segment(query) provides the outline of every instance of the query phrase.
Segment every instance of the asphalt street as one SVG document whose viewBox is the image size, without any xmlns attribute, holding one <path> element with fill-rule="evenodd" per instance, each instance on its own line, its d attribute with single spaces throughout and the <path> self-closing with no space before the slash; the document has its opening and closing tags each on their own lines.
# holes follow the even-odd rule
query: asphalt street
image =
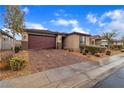
<svg viewBox="0 0 124 93">
<path fill-rule="evenodd" d="M 121 68 L 114 73 L 103 80 L 97 83 L 93 88 L 124 88 L 124 67 Z"/>
</svg>

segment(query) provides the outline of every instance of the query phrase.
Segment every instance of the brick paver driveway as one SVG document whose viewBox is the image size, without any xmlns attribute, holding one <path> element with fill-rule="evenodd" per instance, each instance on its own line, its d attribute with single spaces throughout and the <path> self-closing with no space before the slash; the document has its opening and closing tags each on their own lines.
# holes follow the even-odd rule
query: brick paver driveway
<svg viewBox="0 0 124 93">
<path fill-rule="evenodd" d="M 49 49 L 51 50 L 30 50 L 29 53 L 29 60 L 31 63 L 32 68 L 33 72 L 37 72 L 47 70 L 53 68 L 64 66 L 73 64 L 81 62 L 85 61 L 84 62 L 88 61 L 89 60 L 81 56 L 76 55 L 70 52 L 63 50 L 53 50 Z M 93 63 L 89 63 L 92 64 L 96 64 L 95 62 L 91 62 Z"/>
</svg>

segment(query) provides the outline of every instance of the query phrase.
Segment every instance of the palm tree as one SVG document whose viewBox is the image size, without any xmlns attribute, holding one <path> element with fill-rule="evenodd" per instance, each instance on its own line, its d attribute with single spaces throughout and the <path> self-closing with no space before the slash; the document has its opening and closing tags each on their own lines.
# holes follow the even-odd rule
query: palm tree
<svg viewBox="0 0 124 93">
<path fill-rule="evenodd" d="M 105 32 L 107 33 L 103 33 L 102 38 L 108 41 L 108 48 L 109 50 L 112 44 L 113 38 L 117 36 L 117 33 L 115 32 Z"/>
<path fill-rule="evenodd" d="M 13 44 L 12 48 L 14 52 L 15 50 L 15 35 L 20 33 L 21 34 L 23 32 L 24 28 L 24 14 L 21 10 L 19 6 L 12 5 L 14 6 L 10 5 L 8 6 L 6 6 L 5 11 L 6 9 L 4 16 L 4 24 L 5 28 L 10 29 L 11 32 L 13 36 L 13 43 L 12 46 Z"/>
</svg>

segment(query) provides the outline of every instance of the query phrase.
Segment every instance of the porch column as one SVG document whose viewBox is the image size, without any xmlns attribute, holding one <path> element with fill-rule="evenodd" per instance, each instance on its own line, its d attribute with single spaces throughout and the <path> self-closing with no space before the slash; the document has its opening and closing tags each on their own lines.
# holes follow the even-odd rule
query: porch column
<svg viewBox="0 0 124 93">
<path fill-rule="evenodd" d="M 62 35 L 57 35 L 56 40 L 56 48 L 58 49 L 62 49 Z"/>
</svg>

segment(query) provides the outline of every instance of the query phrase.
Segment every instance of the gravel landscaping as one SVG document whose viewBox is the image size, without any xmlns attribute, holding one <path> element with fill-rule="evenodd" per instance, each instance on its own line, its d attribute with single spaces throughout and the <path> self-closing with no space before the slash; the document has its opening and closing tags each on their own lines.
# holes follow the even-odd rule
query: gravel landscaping
<svg viewBox="0 0 124 93">
<path fill-rule="evenodd" d="M 24 58 L 27 61 L 26 66 L 25 68 L 19 71 L 13 71 L 9 68 L 2 70 L 1 69 L 0 76 L 0 80 L 13 78 L 26 75 L 33 73 L 34 73 L 50 69 L 64 66 L 74 64 L 85 61 L 87 61 L 89 60 L 84 57 L 79 56 L 74 54 L 71 52 L 70 52 L 63 50 L 53 50 L 55 49 L 51 50 L 51 49 L 49 50 L 34 50 L 26 51 L 22 51 L 16 54 L 13 55 L 16 56 Z"/>
<path fill-rule="evenodd" d="M 69 52 L 65 50 L 59 50 L 52 49 L 48 50 L 33 50 L 25 51 L 21 51 L 18 53 L 14 54 L 14 56 L 20 57 L 25 59 L 26 60 L 26 64 L 25 68 L 22 69 L 18 71 L 12 71 L 9 66 L 5 69 L 0 69 L 1 70 L 0 73 L 0 80 L 8 79 L 17 77 L 26 75 L 34 73 L 39 72 L 46 70 L 55 68 L 69 65 L 78 63 L 82 62 L 86 62 L 90 61 L 91 62 L 88 64 L 95 65 L 99 64 L 96 62 L 101 58 L 106 57 L 108 56 L 104 54 L 103 53 L 101 57 L 97 57 L 93 55 L 84 55 L 78 52 Z M 119 51 L 112 51 L 112 55 L 118 54 L 122 52 Z M 0 68 L 5 65 L 6 65 L 5 62 L 0 62 Z M 6 55 L 9 55 L 8 51 L 7 53 L 4 52 L 2 52 Z"/>
</svg>

